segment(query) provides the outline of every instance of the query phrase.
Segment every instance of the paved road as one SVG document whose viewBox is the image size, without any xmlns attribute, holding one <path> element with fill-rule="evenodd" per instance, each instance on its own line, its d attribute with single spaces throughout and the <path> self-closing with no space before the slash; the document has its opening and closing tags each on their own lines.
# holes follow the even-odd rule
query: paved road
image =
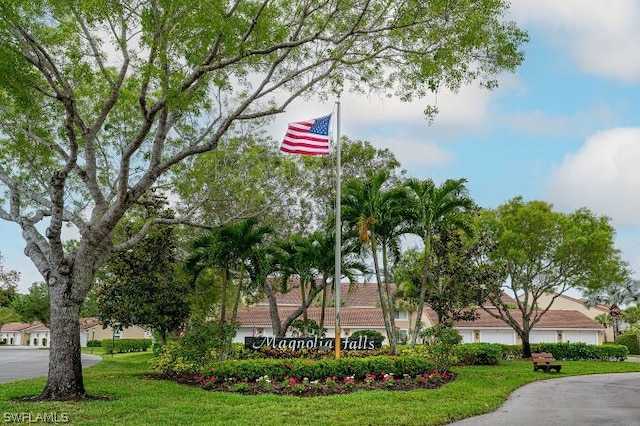
<svg viewBox="0 0 640 426">
<path fill-rule="evenodd" d="M 469 418 L 451 424 L 457 426 L 495 426 L 499 425 L 520 426 L 538 425 L 543 426 L 591 425 L 596 426 L 640 426 L 640 373 L 618 373 L 568 377 L 539 381 L 524 386 L 514 391 L 505 403 L 495 412 Z"/>
<path fill-rule="evenodd" d="M 47 376 L 48 372 L 49 351 L 45 349 L 40 349 L 17 346 L 0 346 L 0 383 L 4 383 L 36 377 Z M 82 354 L 82 361 L 83 369 L 95 364 L 101 360 L 99 356 L 87 354 Z"/>
</svg>

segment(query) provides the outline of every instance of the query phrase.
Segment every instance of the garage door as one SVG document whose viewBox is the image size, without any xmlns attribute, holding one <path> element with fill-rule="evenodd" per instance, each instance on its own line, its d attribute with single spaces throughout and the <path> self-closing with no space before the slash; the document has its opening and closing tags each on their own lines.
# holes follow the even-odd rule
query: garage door
<svg viewBox="0 0 640 426">
<path fill-rule="evenodd" d="M 575 343 L 580 342 L 588 344 L 598 344 L 598 339 L 596 331 L 579 331 L 573 330 L 575 331 L 563 331 L 563 341 L 568 342 Z"/>
<path fill-rule="evenodd" d="M 530 334 L 530 343 L 556 343 L 556 331 L 532 331 Z"/>
<path fill-rule="evenodd" d="M 488 343 L 497 343 L 511 345 L 515 344 L 515 334 L 513 330 L 480 330 L 480 341 Z"/>
</svg>

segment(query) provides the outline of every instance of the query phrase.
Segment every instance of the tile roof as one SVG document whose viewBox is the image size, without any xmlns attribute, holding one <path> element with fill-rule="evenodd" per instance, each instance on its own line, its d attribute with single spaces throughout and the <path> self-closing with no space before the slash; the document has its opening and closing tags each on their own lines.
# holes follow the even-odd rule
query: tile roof
<svg viewBox="0 0 640 426">
<path fill-rule="evenodd" d="M 49 327 L 39 321 L 30 323 L 24 322 L 18 322 L 6 323 L 0 328 L 0 332 L 12 332 L 23 331 L 27 332 L 40 331 L 49 331 Z M 83 329 L 89 328 L 101 324 L 98 318 L 80 318 L 80 328 Z"/>
<path fill-rule="evenodd" d="M 89 318 L 81 318 L 80 321 L 80 329 L 87 329 L 92 327 L 101 325 L 100 319 L 93 317 Z"/>
<path fill-rule="evenodd" d="M 354 327 L 358 326 L 371 327 L 384 327 L 384 322 L 382 316 L 381 310 L 376 308 L 353 308 L 343 307 L 341 310 L 341 327 Z M 237 321 L 246 326 L 264 326 L 271 327 L 272 323 L 270 317 L 269 306 L 261 306 L 240 307 L 237 316 Z M 333 307 L 327 307 L 325 313 L 325 322 L 324 326 L 327 328 L 335 326 L 335 311 Z M 283 321 L 297 308 L 286 306 L 279 306 L 278 311 L 281 321 Z M 308 310 L 308 318 L 320 323 L 321 308 L 317 307 L 310 307 Z"/>
<path fill-rule="evenodd" d="M 379 302 L 377 284 L 373 283 L 358 283 L 351 285 L 347 283 L 341 283 L 341 300 L 344 307 L 374 307 L 379 306 Z M 296 283 L 290 291 L 285 294 L 276 294 L 276 298 L 279 306 L 301 306 L 301 294 Z M 335 299 L 335 294 L 330 288 L 327 292 L 328 297 L 331 301 Z M 260 304 L 267 304 L 266 297 Z M 395 285 L 392 284 L 392 291 L 395 291 Z"/>
<path fill-rule="evenodd" d="M 49 327 L 41 322 L 34 322 L 32 325 L 22 331 L 24 331 L 30 333 L 34 332 L 38 332 L 40 331 L 45 332 L 50 331 Z"/>
<path fill-rule="evenodd" d="M 0 332 L 15 332 L 24 330 L 28 328 L 32 325 L 32 323 L 22 322 L 11 322 L 9 323 L 3 324 L 1 328 L 0 327 Z"/>
<path fill-rule="evenodd" d="M 578 311 L 570 310 L 549 310 L 544 314 L 540 320 L 534 327 L 534 329 L 585 329 L 600 330 L 604 329 L 602 325 Z M 492 317 L 491 315 L 483 310 L 476 310 L 480 317 L 474 321 L 458 321 L 455 327 L 466 328 L 500 328 L 511 327 L 501 319 Z M 520 323 L 521 314 L 519 310 L 511 310 L 512 316 Z M 428 313 L 430 320 L 435 313 L 431 314 Z"/>
<path fill-rule="evenodd" d="M 378 287 L 376 283 L 356 283 L 351 285 L 348 283 L 341 283 L 341 300 L 344 307 L 356 308 L 371 307 L 380 307 L 379 300 Z M 285 294 L 276 294 L 277 302 L 279 306 L 301 306 L 301 297 L 298 285 L 297 283 L 290 283 L 290 291 Z M 501 296 L 502 303 L 515 305 L 516 301 L 513 297 L 503 292 Z M 330 288 L 327 293 L 329 300 L 333 301 L 335 298 L 335 294 Z M 269 305 L 265 297 L 259 304 L 262 305 Z M 396 285 L 392 283 L 391 288 L 392 293 L 396 291 Z M 319 301 L 320 296 L 317 296 Z"/>
</svg>

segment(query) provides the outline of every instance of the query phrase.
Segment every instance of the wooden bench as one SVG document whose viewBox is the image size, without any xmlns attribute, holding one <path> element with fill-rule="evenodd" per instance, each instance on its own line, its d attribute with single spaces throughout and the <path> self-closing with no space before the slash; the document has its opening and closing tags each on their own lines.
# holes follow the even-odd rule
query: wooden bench
<svg viewBox="0 0 640 426">
<path fill-rule="evenodd" d="M 532 353 L 533 371 L 544 370 L 542 371 L 549 372 L 554 369 L 558 373 L 560 372 L 562 365 L 558 364 L 554 364 L 555 360 L 551 353 Z"/>
</svg>

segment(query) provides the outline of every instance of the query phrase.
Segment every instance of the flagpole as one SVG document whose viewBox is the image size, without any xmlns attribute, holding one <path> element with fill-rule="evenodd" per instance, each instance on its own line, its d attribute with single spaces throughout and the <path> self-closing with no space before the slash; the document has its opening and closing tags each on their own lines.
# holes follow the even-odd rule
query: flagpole
<svg viewBox="0 0 640 426">
<path fill-rule="evenodd" d="M 341 122 L 340 111 L 340 97 L 338 94 L 336 114 L 337 118 L 336 133 L 336 194 L 335 217 L 335 276 L 334 280 L 335 296 L 335 358 L 339 359 L 341 355 L 341 326 L 340 322 L 341 300 L 341 207 L 341 159 L 340 126 Z"/>
</svg>

